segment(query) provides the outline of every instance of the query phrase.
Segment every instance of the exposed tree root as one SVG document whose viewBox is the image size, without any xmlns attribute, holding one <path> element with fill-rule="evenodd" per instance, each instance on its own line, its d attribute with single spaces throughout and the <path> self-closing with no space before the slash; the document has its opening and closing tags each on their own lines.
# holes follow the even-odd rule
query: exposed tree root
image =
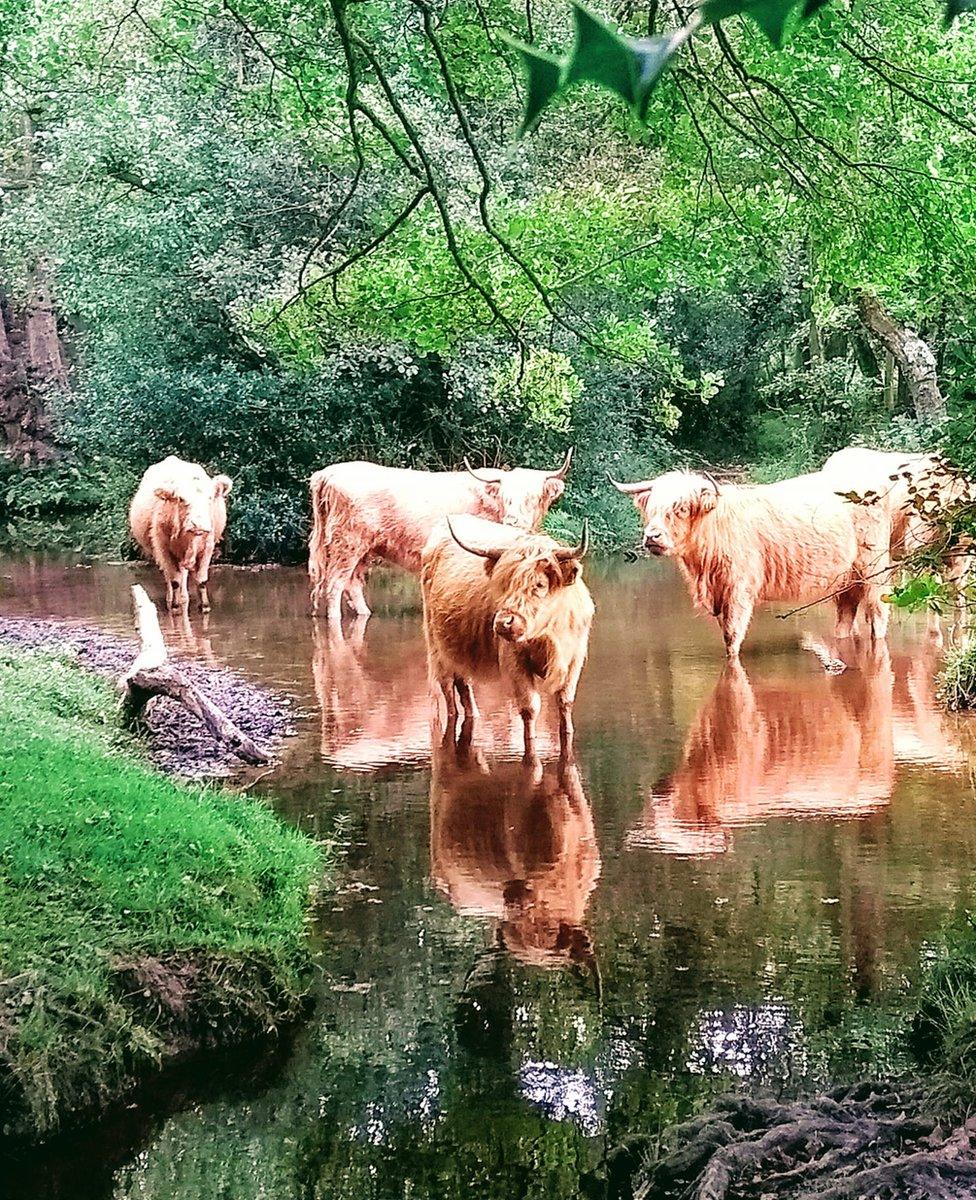
<svg viewBox="0 0 976 1200">
<path fill-rule="evenodd" d="M 710 1112 L 671 1129 L 660 1152 L 639 1171 L 633 1200 L 974 1200 L 976 1196 L 976 1118 L 955 1129 L 946 1129 L 925 1113 L 925 1099 L 917 1092 L 881 1083 L 860 1085 L 788 1104 L 770 1100 L 733 1097 L 720 1100 Z"/>
</svg>

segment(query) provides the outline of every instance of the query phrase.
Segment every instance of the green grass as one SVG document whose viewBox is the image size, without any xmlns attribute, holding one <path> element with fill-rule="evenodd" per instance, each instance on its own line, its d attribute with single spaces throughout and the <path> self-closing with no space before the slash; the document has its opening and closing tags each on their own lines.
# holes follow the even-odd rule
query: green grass
<svg viewBox="0 0 976 1200">
<path fill-rule="evenodd" d="M 256 801 L 220 790 L 180 785 L 141 763 L 136 746 L 116 731 L 117 699 L 110 685 L 61 657 L 0 649 L 0 1019 L 0 1122 L 7 1131 L 47 1134 L 67 1115 L 106 1100 L 177 1047 L 232 1038 L 272 1027 L 300 1012 L 310 966 L 305 929 L 313 890 L 323 875 L 323 851 Z"/>
</svg>

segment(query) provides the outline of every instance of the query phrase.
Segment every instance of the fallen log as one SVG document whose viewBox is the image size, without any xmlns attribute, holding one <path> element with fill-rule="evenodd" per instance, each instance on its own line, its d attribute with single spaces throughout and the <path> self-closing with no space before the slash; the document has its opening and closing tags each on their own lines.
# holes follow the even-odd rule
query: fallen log
<svg viewBox="0 0 976 1200">
<path fill-rule="evenodd" d="M 215 739 L 229 746 L 242 760 L 251 765 L 264 765 L 270 761 L 269 756 L 249 737 L 243 732 L 169 660 L 156 608 L 141 585 L 132 586 L 136 627 L 140 637 L 141 649 L 135 661 L 122 680 L 121 720 L 124 726 L 130 729 L 137 728 L 146 706 L 154 696 L 167 696 L 183 706 L 203 723 Z"/>
</svg>

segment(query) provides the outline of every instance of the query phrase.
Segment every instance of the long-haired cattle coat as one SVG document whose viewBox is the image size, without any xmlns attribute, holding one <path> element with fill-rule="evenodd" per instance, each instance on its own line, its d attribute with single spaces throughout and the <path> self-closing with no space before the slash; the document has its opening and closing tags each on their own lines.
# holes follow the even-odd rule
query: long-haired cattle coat
<svg viewBox="0 0 976 1200">
<path fill-rule="evenodd" d="M 436 523 L 451 514 L 468 514 L 527 530 L 536 529 L 554 502 L 562 495 L 572 456 L 571 449 L 557 471 L 473 469 L 466 462 L 466 471 L 434 472 L 392 468 L 366 462 L 339 463 L 316 472 L 310 480 L 313 526 L 309 548 L 309 570 L 313 613 L 318 613 L 324 604 L 329 621 L 339 622 L 344 598 L 356 616 L 370 616 L 363 588 L 370 564 L 383 559 L 416 573 L 420 568 L 421 552 Z"/>
<path fill-rule="evenodd" d="M 808 475 L 770 485 L 718 485 L 709 476 L 676 470 L 647 482 L 614 485 L 632 496 L 644 523 L 644 546 L 653 553 L 676 558 L 697 609 L 718 619 L 730 659 L 737 657 L 756 604 L 768 601 L 810 602 L 831 597 L 837 608 L 838 636 L 849 636 L 859 610 L 873 638 L 885 636 L 888 613 L 881 597 L 889 578 L 890 522 L 883 510 L 853 504 L 838 497 L 818 475 Z"/>
<path fill-rule="evenodd" d="M 882 507 L 891 524 L 890 550 L 896 560 L 928 549 L 942 560 L 941 570 L 944 579 L 954 588 L 957 607 L 964 608 L 966 600 L 963 590 L 967 584 L 972 570 L 973 546 L 970 539 L 949 538 L 945 526 L 946 518 L 964 507 L 971 507 L 976 499 L 976 485 L 937 455 L 878 451 L 861 447 L 849 447 L 829 456 L 820 472 L 831 488 L 841 492 L 853 492 L 868 503 L 863 507 Z"/>
<path fill-rule="evenodd" d="M 223 537 L 227 520 L 226 497 L 231 491 L 233 481 L 226 475 L 210 477 L 201 466 L 170 456 L 147 469 L 130 504 L 129 519 L 132 536 L 147 557 L 155 563 L 166 579 L 169 605 L 175 609 L 189 604 L 188 577 L 192 574 L 198 588 L 200 609 L 209 609 L 208 582 L 210 564 L 217 545 Z"/>
<path fill-rule="evenodd" d="M 471 685 L 475 679 L 500 675 L 509 686 L 523 720 L 526 755 L 533 753 L 535 723 L 541 704 L 541 692 L 554 696 L 559 704 L 561 741 L 565 749 L 572 743 L 572 708 L 586 655 L 594 605 L 581 576 L 580 561 L 586 551 L 586 536 L 579 547 L 569 548 L 544 535 L 534 535 L 474 518 L 463 517 L 439 523 L 423 551 L 421 572 L 425 633 L 431 679 L 441 690 L 447 706 L 448 733 L 453 734 L 459 699 L 467 721 L 476 715 Z"/>
</svg>

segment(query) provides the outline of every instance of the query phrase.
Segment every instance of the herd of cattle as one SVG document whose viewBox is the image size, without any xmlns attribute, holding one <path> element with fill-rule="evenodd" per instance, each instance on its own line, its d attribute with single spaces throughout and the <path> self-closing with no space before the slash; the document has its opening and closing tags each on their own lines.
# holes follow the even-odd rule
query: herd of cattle
<svg viewBox="0 0 976 1200">
<path fill-rule="evenodd" d="M 364 589 L 370 566 L 383 560 L 420 573 L 430 678 L 445 698 L 448 730 L 469 728 L 477 714 L 472 683 L 493 674 L 504 682 L 522 717 L 526 755 L 532 752 L 542 695 L 552 696 L 558 705 L 561 747 L 567 752 L 572 743 L 572 711 L 595 607 L 581 574 L 589 540 L 585 524 L 579 545 L 570 547 L 536 531 L 552 505 L 564 493 L 572 450 L 557 471 L 488 469 L 430 473 L 359 462 L 336 464 L 314 474 L 311 480 L 313 526 L 309 558 L 312 610 L 338 627 L 344 604 L 361 620 L 370 616 Z M 962 596 L 970 557 L 968 544 L 945 538 L 945 514 L 973 502 L 972 484 L 937 456 L 850 448 L 834 454 L 818 472 L 768 485 L 719 484 L 710 474 L 674 470 L 651 480 L 612 484 L 633 499 L 643 522 L 643 548 L 675 559 L 698 609 L 719 621 L 729 659 L 736 660 L 757 603 L 833 601 L 839 638 L 852 635 L 856 620 L 871 641 L 885 638 L 888 608 L 883 599 L 897 561 L 920 550 L 941 551 L 943 575 Z M 148 468 L 130 505 L 130 526 L 134 539 L 165 576 L 170 607 L 186 607 L 191 576 L 203 610 L 209 607 L 207 584 L 211 559 L 225 529 L 231 480 L 172 456 Z"/>
</svg>

